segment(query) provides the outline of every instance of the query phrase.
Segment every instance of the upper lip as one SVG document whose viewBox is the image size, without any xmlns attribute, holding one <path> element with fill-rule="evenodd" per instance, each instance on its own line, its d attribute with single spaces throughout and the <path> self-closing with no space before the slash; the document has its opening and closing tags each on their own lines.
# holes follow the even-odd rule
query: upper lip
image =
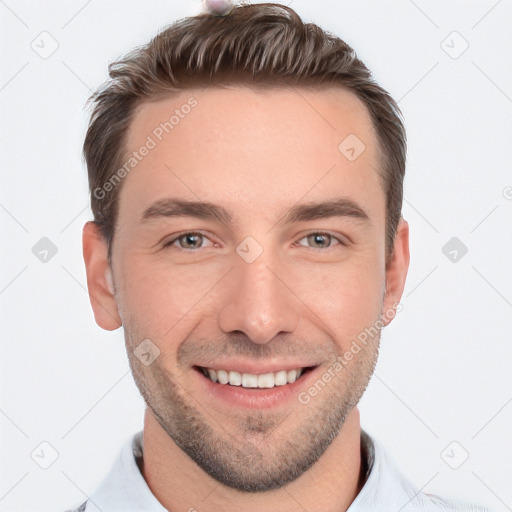
<svg viewBox="0 0 512 512">
<path fill-rule="evenodd" d="M 220 370 L 235 371 L 239 373 L 261 374 L 277 372 L 283 370 L 289 370 L 313 367 L 318 365 L 315 363 L 300 361 L 280 361 L 266 362 L 235 360 L 226 360 L 196 365 L 202 368 L 208 368 L 216 370 Z"/>
</svg>

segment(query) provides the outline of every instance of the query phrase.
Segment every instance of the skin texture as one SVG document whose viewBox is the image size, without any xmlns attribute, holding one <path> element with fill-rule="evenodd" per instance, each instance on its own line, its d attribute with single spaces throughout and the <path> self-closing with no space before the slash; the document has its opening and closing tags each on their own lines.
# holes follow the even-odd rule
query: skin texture
<svg viewBox="0 0 512 512">
<path fill-rule="evenodd" d="M 127 153 L 140 148 L 157 126 L 193 96 L 198 103 L 125 178 L 120 193 L 119 214 L 114 238 L 110 286 L 106 245 L 93 222 L 84 225 L 83 244 L 89 292 L 97 324 L 107 330 L 124 327 L 127 352 L 136 384 L 146 402 L 143 475 L 154 495 L 168 510 L 264 511 L 345 511 L 361 489 L 360 425 L 357 405 L 372 375 L 379 352 L 380 331 L 306 405 L 295 396 L 274 407 L 249 409 L 213 399 L 205 390 L 204 379 L 192 366 L 199 364 L 221 369 L 226 358 L 262 365 L 300 360 L 318 367 L 314 371 L 319 379 L 346 352 L 358 335 L 381 319 L 385 326 L 402 294 L 409 262 L 408 223 L 400 220 L 392 258 L 385 264 L 385 197 L 379 175 L 379 150 L 368 112 L 354 94 L 336 87 L 313 91 L 303 89 L 263 90 L 232 87 L 184 91 L 177 95 L 138 107 L 126 141 Z M 231 211 L 233 223 L 189 217 L 159 218 L 141 222 L 142 212 L 155 201 L 168 197 L 216 203 Z M 349 198 L 367 212 L 368 222 L 349 216 L 324 218 L 285 224 L 282 217 L 289 207 L 308 202 L 342 198 Z M 367 148 L 355 161 L 348 160 L 337 147 L 349 134 L 356 134 Z M 244 260 L 235 249 L 250 235 L 263 251 L 251 264 Z M 133 350 L 147 338 L 160 351 L 150 365 L 143 365 Z M 187 232 L 200 233 L 196 238 L 176 237 Z M 333 237 L 307 236 L 319 232 Z"/>
</svg>

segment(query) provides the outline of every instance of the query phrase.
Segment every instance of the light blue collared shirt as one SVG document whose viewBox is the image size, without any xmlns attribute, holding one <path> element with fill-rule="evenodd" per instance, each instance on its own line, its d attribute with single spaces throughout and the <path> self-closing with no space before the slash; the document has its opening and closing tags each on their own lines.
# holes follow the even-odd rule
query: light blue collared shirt
<svg viewBox="0 0 512 512">
<path fill-rule="evenodd" d="M 487 508 L 446 499 L 430 494 L 423 493 L 402 474 L 392 458 L 377 439 L 361 429 L 361 440 L 362 454 L 366 459 L 368 471 L 365 484 L 350 506 L 347 512 L 397 512 L 436 511 L 443 510 L 463 512 L 489 512 Z M 100 485 L 90 497 L 77 508 L 65 512 L 173 512 L 165 509 L 152 493 L 139 468 L 143 453 L 143 431 L 141 430 L 129 438 L 124 444 L 110 471 Z"/>
</svg>

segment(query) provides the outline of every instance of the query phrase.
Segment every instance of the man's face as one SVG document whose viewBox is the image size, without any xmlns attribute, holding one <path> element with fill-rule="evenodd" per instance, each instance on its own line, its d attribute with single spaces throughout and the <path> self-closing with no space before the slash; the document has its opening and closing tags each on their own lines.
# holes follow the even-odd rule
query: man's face
<svg viewBox="0 0 512 512">
<path fill-rule="evenodd" d="M 125 178 L 120 194 L 112 261 L 117 306 L 124 328 L 128 354 L 135 381 L 151 411 L 167 434 L 204 470 L 224 484 L 246 491 L 270 490 L 298 477 L 322 455 L 337 434 L 367 385 L 376 363 L 380 335 L 372 336 L 342 369 L 335 364 L 365 329 L 374 326 L 389 305 L 384 299 L 386 286 L 385 245 L 385 197 L 377 171 L 379 165 L 376 139 L 367 110 L 353 94 L 335 88 L 312 92 L 301 89 L 263 91 L 219 88 L 190 91 L 138 107 L 125 146 L 129 154 L 147 143 L 149 135 L 157 143 Z M 171 215 L 172 204 L 151 208 L 156 202 L 170 200 L 214 204 L 226 211 L 226 216 Z M 201 368 L 238 372 L 246 385 L 272 386 L 262 389 L 214 382 L 202 372 Z M 339 201 L 340 216 L 319 208 L 293 218 L 287 213 L 306 204 Z M 366 148 L 357 158 L 340 143 L 353 133 Z M 151 364 L 144 364 L 133 352 L 144 340 L 152 356 L 159 354 Z M 178 109 L 183 115 L 168 133 L 154 130 Z M 294 378 L 283 370 L 309 368 L 293 383 L 283 384 L 284 376 Z M 182 110 L 192 96 L 198 105 Z M 320 380 L 316 394 L 307 391 Z M 237 373 L 229 375 L 236 385 Z"/>
</svg>

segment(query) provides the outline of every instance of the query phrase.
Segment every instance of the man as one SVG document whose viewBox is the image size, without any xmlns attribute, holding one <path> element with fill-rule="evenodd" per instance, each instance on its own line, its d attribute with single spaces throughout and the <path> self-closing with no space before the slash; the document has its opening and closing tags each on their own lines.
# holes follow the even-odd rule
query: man
<svg viewBox="0 0 512 512">
<path fill-rule="evenodd" d="M 394 318 L 403 291 L 409 263 L 408 223 L 400 216 L 407 140 L 399 108 L 346 43 L 312 24 L 304 24 L 291 8 L 275 4 L 237 6 L 224 16 L 206 14 L 176 22 L 146 45 L 110 66 L 110 79 L 93 97 L 94 107 L 84 146 L 94 219 L 83 227 L 83 249 L 90 297 L 97 325 L 110 331 L 123 326 L 131 371 L 146 404 L 144 429 L 127 442 L 106 479 L 78 511 L 306 511 L 484 510 L 421 492 L 402 474 L 380 444 L 361 428 L 357 406 L 377 362 L 381 329 Z"/>
</svg>

